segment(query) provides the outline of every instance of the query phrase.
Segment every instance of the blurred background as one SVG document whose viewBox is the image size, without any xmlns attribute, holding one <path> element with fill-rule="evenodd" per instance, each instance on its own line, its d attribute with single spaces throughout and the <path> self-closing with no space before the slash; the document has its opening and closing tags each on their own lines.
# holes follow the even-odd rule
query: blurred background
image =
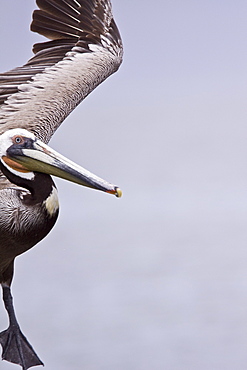
<svg viewBox="0 0 247 370">
<path fill-rule="evenodd" d="M 121 199 L 55 179 L 59 190 L 61 211 L 57 224 L 48 237 L 27 253 L 17 258 L 13 291 L 17 314 L 23 331 L 45 364 L 45 370 L 199 370 L 243 370 L 247 368 L 247 114 L 247 1 L 158 0 L 154 2 L 143 0 L 113 0 L 114 15 L 122 36 L 125 50 L 124 62 L 119 71 L 102 84 L 69 117 L 50 142 L 53 148 L 100 176 L 120 186 L 124 192 Z M 28 30 L 35 1 L 0 0 L 0 67 L 2 71 L 24 64 L 31 56 L 32 44 L 42 39 Z M 6 328 L 8 319 L 0 302 L 0 331 Z M 17 366 L 2 362 L 1 369 L 10 370 Z"/>
</svg>

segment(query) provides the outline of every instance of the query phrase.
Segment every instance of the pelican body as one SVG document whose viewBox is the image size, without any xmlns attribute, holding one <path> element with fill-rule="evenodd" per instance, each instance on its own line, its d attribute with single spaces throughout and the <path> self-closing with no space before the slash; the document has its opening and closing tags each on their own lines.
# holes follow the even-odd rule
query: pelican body
<svg viewBox="0 0 247 370">
<path fill-rule="evenodd" d="M 21 331 L 15 314 L 11 292 L 11 284 L 13 276 L 15 258 L 34 246 L 48 234 L 57 220 L 59 208 L 57 189 L 51 175 L 120 197 L 122 192 L 118 187 L 96 176 L 55 151 L 47 145 L 52 135 L 67 116 L 92 90 L 118 69 L 122 59 L 122 42 L 116 25 L 113 19 L 110 0 L 36 0 L 39 9 L 34 11 L 31 29 L 47 37 L 50 41 L 34 45 L 33 50 L 35 55 L 23 66 L 0 75 L 0 281 L 3 292 L 3 299 L 9 319 L 9 327 L 0 334 L 0 343 L 3 349 L 2 359 L 19 365 L 25 370 L 33 366 L 43 364 L 26 338 Z"/>
</svg>

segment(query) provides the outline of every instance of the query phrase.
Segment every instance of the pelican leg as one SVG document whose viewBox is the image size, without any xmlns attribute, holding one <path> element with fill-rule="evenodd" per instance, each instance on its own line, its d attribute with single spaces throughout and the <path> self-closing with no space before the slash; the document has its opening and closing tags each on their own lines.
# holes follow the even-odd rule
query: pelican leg
<svg viewBox="0 0 247 370">
<path fill-rule="evenodd" d="M 3 298 L 4 302 L 9 318 L 9 325 L 8 329 L 0 333 L 0 343 L 3 349 L 2 355 L 2 359 L 13 363 L 18 364 L 25 370 L 33 366 L 44 365 L 37 355 L 32 347 L 26 338 L 21 331 L 15 315 L 10 287 L 6 284 L 2 284 L 3 294 Z"/>
</svg>

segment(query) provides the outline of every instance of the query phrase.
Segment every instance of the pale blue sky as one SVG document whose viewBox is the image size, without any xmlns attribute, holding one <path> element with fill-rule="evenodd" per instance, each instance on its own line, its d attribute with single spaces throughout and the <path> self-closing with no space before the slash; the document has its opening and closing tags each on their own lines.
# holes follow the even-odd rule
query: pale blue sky
<svg viewBox="0 0 247 370">
<path fill-rule="evenodd" d="M 98 88 L 70 116 L 53 138 L 51 144 L 54 148 L 90 170 L 120 186 L 123 191 L 123 199 L 118 199 L 58 180 L 61 209 L 60 217 L 54 230 L 40 245 L 18 259 L 13 287 L 18 316 L 25 333 L 46 365 L 46 369 L 73 370 L 220 370 L 245 370 L 247 361 L 247 165 L 247 1 L 147 1 L 113 0 L 114 14 L 123 38 L 125 51 L 124 62 L 119 71 Z M 28 31 L 34 1 L 0 0 L 1 9 L 0 18 L 0 67 L 2 71 L 24 63 L 31 55 L 31 44 L 41 39 Z M 3 369 L 13 369 L 13 365 L 1 364 Z"/>
</svg>

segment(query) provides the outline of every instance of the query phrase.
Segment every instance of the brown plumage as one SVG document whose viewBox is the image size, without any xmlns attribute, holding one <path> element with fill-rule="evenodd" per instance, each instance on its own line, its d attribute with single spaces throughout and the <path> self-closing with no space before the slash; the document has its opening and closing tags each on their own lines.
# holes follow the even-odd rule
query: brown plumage
<svg viewBox="0 0 247 370">
<path fill-rule="evenodd" d="M 0 281 L 3 291 L 3 298 L 9 318 L 9 328 L 0 334 L 0 343 L 3 348 L 2 359 L 18 364 L 24 369 L 43 364 L 20 330 L 14 311 L 10 289 L 13 273 L 15 257 L 29 249 L 45 237 L 54 225 L 58 214 L 58 202 L 56 188 L 50 175 L 55 175 L 80 184 L 116 195 L 121 196 L 120 189 L 92 174 L 58 154 L 46 145 L 55 131 L 74 108 L 97 86 L 118 69 L 122 59 L 122 42 L 112 15 L 110 0 L 36 0 L 39 9 L 34 11 L 31 30 L 47 37 L 51 41 L 35 44 L 33 48 L 34 56 L 24 65 L 0 75 Z"/>
</svg>

